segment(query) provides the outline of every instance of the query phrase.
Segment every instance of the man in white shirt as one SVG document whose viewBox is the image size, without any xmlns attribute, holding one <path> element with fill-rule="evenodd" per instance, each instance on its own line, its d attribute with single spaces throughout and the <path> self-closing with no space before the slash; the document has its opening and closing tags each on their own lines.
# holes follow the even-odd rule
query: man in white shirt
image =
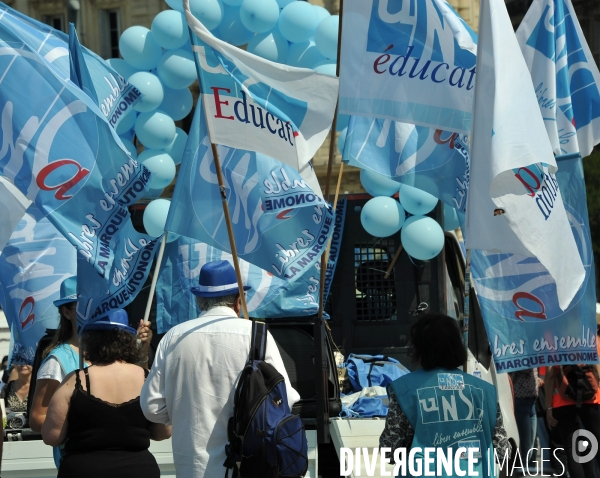
<svg viewBox="0 0 600 478">
<path fill-rule="evenodd" d="M 235 387 L 249 355 L 251 338 L 251 321 L 239 318 L 241 303 L 234 269 L 228 261 L 216 261 L 205 264 L 200 271 L 199 286 L 191 288 L 192 293 L 197 296 L 197 304 L 203 312 L 200 317 L 176 326 L 165 335 L 159 344 L 151 371 L 142 390 L 140 398 L 142 409 L 147 419 L 153 422 L 172 425 L 172 446 L 177 478 L 219 477 L 224 475 L 225 447 L 227 443 L 227 423 L 233 412 L 233 402 Z M 265 360 L 276 368 L 284 378 L 290 408 L 301 398 L 292 387 L 275 341 L 269 332 L 267 340 Z"/>
</svg>

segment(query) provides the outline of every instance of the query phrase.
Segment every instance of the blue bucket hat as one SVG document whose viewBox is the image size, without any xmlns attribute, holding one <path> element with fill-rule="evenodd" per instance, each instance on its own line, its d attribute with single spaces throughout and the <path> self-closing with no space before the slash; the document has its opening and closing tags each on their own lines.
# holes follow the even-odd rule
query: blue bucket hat
<svg viewBox="0 0 600 478">
<path fill-rule="evenodd" d="M 207 262 L 201 269 L 199 279 L 199 285 L 190 289 L 193 295 L 203 297 L 219 297 L 236 294 L 238 291 L 237 277 L 233 266 L 226 260 Z M 244 286 L 244 291 L 251 290 L 250 286 Z"/>
<path fill-rule="evenodd" d="M 127 311 L 120 309 L 110 311 L 107 315 L 96 321 L 85 325 L 84 331 L 95 330 L 110 330 L 117 329 L 124 330 L 134 335 L 138 332 L 133 328 L 129 326 L 129 321 Z"/>
<path fill-rule="evenodd" d="M 53 301 L 54 306 L 59 307 L 65 304 L 77 301 L 77 276 L 71 276 L 66 279 L 61 283 L 60 290 L 60 294 L 59 299 Z"/>
</svg>

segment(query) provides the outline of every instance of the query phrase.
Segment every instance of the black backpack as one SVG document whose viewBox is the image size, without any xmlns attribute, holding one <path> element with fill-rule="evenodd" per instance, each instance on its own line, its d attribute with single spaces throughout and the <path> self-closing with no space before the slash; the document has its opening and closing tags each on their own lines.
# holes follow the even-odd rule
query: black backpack
<svg viewBox="0 0 600 478">
<path fill-rule="evenodd" d="M 598 379 L 594 365 L 587 365 L 581 364 L 577 365 L 572 365 L 560 366 L 561 376 L 560 383 L 561 385 L 559 389 L 567 397 L 575 401 L 577 407 L 581 407 L 582 403 L 594 398 L 598 390 Z"/>
<path fill-rule="evenodd" d="M 303 477 L 308 470 L 307 442 L 304 427 L 300 417 L 292 414 L 289 408 L 284 378 L 273 366 L 264 361 L 267 337 L 267 325 L 253 320 L 251 346 L 249 358 L 241 375 L 234 395 L 234 412 L 228 423 L 228 437 L 229 443 L 226 447 L 225 477 L 232 467 L 234 477 L 247 478 L 254 477 L 258 478 Z"/>
</svg>

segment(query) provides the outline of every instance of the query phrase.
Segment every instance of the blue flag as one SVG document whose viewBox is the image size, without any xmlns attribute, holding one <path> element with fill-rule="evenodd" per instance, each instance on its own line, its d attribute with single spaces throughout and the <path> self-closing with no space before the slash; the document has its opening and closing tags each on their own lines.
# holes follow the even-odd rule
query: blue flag
<svg viewBox="0 0 600 478">
<path fill-rule="evenodd" d="M 103 115 L 115 129 L 124 116 L 133 111 L 133 106 L 142 99 L 140 91 L 123 78 L 101 58 L 85 47 L 81 47 L 75 37 L 76 47 L 80 49 L 78 62 L 86 64 L 91 82 L 86 88 L 95 91 L 94 102 L 99 105 Z M 65 78 L 70 77 L 71 65 L 69 51 L 74 47 L 68 35 L 45 24 L 37 21 L 11 8 L 0 2 L 0 22 L 9 30 L 29 45 L 31 49 L 37 52 L 55 72 Z"/>
<path fill-rule="evenodd" d="M 158 333 L 164 333 L 177 324 L 196 318 L 200 313 L 196 305 L 195 296 L 190 292 L 190 288 L 198 285 L 200 270 L 205 263 L 217 260 L 231 260 L 231 255 L 201 242 L 182 236 L 177 240 L 166 245 L 156 290 L 157 298 L 157 325 Z M 279 279 L 261 269 L 240 259 L 240 266 L 243 283 L 252 288 L 246 294 L 249 316 L 255 318 L 272 318 L 310 316 L 318 313 L 319 275 L 318 265 L 313 266 L 298 280 L 293 283 Z"/>
<path fill-rule="evenodd" d="M 40 211 L 36 206 L 32 205 L 28 209 L 12 234 L 10 239 L 0 255 L 0 283 L 4 297 L 3 308 L 11 330 L 13 346 L 10 357 L 10 363 L 32 364 L 39 339 L 44 335 L 46 328 L 56 328 L 59 321 L 59 314 L 52 302 L 59 298 L 59 291 L 62 281 L 76 273 L 76 250 Z"/>
<path fill-rule="evenodd" d="M 600 73 L 580 26 L 572 4 L 570 0 L 534 0 L 517 31 L 517 37 L 524 57 L 531 74 L 539 105 L 555 154 L 560 155 L 580 152 L 583 158 L 591 153 L 594 146 L 600 142 Z"/>
<path fill-rule="evenodd" d="M 296 280 L 318 261 L 333 230 L 333 210 L 306 183 L 294 169 L 258 153 L 219 146 L 219 152 L 224 178 L 226 195 L 230 211 L 238 255 L 242 259 L 285 280 Z M 195 113 L 173 197 L 165 229 L 206 243 L 222 251 L 231 252 L 209 137 L 207 133 L 202 104 L 199 99 Z"/>
<path fill-rule="evenodd" d="M 146 245 L 152 249 L 154 242 L 147 236 L 134 236 L 127 206 L 141 198 L 151 173 L 130 155 L 96 102 L 65 77 L 64 73 L 54 68 L 48 60 L 54 58 L 51 53 L 41 54 L 40 45 L 28 43 L 33 38 L 39 39 L 40 31 L 34 30 L 33 26 L 5 13 L 0 19 L 0 69 L 3 73 L 0 95 L 0 108 L 2 119 L 2 132 L 0 154 L 0 173 L 8 178 L 54 225 L 78 249 L 78 255 L 88 264 L 89 284 L 95 283 L 95 274 L 102 280 L 101 295 L 91 295 L 91 291 L 81 288 L 78 312 L 81 323 L 108 311 L 114 305 L 123 306 L 134 298 L 141 285 L 132 290 L 132 276 L 139 268 L 131 268 Z M 119 289 L 123 302 L 102 303 L 102 299 L 114 294 L 124 281 L 130 285 L 126 294 Z M 88 285 L 88 277 L 79 284 Z"/>
<path fill-rule="evenodd" d="M 474 32 L 445 0 L 346 0 L 344 7 L 340 71 L 340 90 L 339 107 L 340 113 L 382 118 L 468 134 L 471 128 L 476 66 L 477 40 Z"/>
<path fill-rule="evenodd" d="M 596 302 L 594 265 L 586 201 L 586 194 L 581 157 L 576 158 L 560 160 L 557 178 L 573 233 L 586 273 L 584 282 L 572 301 L 564 311 L 560 308 L 557 296 L 556 283 L 539 261 L 531 257 L 523 257 L 510 254 L 497 254 L 474 250 L 471 257 L 472 275 L 497 370 L 507 372 L 536 367 L 573 363 L 598 363 L 596 336 Z"/>
<path fill-rule="evenodd" d="M 395 121 L 355 116 L 350 119 L 343 155 L 343 161 L 353 166 L 374 171 L 401 183 L 410 185 L 430 193 L 458 211 L 465 213 L 467 192 L 469 183 L 469 157 L 467 145 L 467 136 L 463 134 L 447 132 Z"/>
</svg>

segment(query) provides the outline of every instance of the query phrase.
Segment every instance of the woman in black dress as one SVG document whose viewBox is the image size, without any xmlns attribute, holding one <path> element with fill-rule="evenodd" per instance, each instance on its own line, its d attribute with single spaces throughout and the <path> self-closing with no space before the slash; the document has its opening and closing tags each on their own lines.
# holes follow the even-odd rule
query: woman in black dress
<svg viewBox="0 0 600 478">
<path fill-rule="evenodd" d="M 139 402 L 139 395 L 148 371 L 134 364 L 140 362 L 139 351 L 135 344 L 136 331 L 128 326 L 127 314 L 123 311 L 117 311 L 100 321 L 86 326 L 82 338 L 85 359 L 93 365 L 84 370 L 78 370 L 68 375 L 52 397 L 42 431 L 44 442 L 55 447 L 64 443 L 64 454 L 58 472 L 58 478 L 76 477 L 81 478 L 129 477 L 159 478 L 160 471 L 154 457 L 149 451 L 150 439 L 161 440 L 169 438 L 171 433 L 170 427 L 150 422 L 143 415 Z"/>
</svg>

